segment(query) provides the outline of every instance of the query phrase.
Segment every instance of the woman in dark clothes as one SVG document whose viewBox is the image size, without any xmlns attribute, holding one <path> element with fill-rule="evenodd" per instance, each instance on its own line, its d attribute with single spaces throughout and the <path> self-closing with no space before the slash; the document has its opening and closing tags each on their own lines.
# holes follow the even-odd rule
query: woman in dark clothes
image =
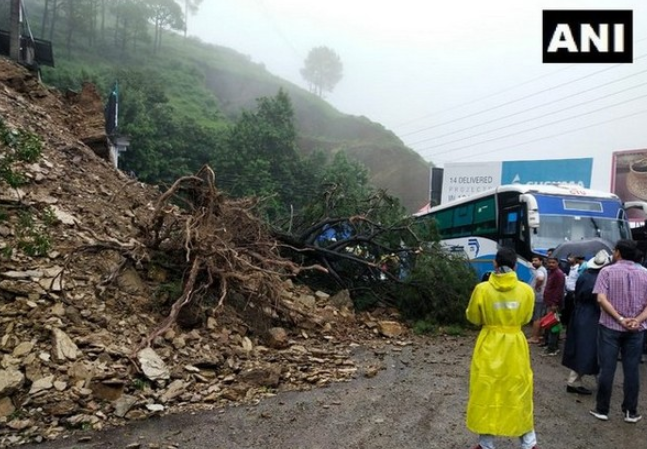
<svg viewBox="0 0 647 449">
<path fill-rule="evenodd" d="M 587 268 L 577 279 L 575 291 L 575 307 L 567 327 L 567 332 L 562 361 L 562 365 L 571 369 L 567 381 L 566 392 L 590 395 L 592 391 L 582 385 L 582 375 L 597 375 L 599 371 L 597 348 L 597 336 L 600 311 L 596 296 L 592 292 L 600 269 L 611 262 L 611 257 L 606 250 L 601 250 L 591 259 L 587 263 Z"/>
</svg>

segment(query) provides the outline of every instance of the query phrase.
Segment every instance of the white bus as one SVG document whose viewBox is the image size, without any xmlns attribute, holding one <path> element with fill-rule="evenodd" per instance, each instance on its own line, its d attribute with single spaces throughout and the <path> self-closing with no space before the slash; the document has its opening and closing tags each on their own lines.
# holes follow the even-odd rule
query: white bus
<svg viewBox="0 0 647 449">
<path fill-rule="evenodd" d="M 501 186 L 491 190 L 434 207 L 426 214 L 419 216 L 420 219 L 434 219 L 443 244 L 453 251 L 464 251 L 479 276 L 493 269 L 492 262 L 499 247 L 509 247 L 515 250 L 519 257 L 517 272 L 521 280 L 528 281 L 530 276 L 530 261 L 533 255 L 545 256 L 548 249 L 557 247 L 565 242 L 598 238 L 607 241 L 611 247 L 621 238 L 631 238 L 631 230 L 621 199 L 614 194 L 568 185 L 525 185 L 515 184 Z"/>
</svg>

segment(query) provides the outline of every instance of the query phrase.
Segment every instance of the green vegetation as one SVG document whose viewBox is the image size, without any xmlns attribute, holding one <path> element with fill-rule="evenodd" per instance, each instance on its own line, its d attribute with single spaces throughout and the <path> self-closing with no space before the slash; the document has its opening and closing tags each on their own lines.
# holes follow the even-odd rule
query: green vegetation
<svg viewBox="0 0 647 449">
<path fill-rule="evenodd" d="M 422 331 L 439 324 L 445 324 L 466 325 L 465 311 L 472 291 L 478 280 L 475 273 L 469 265 L 466 260 L 448 253 L 435 242 L 419 256 L 411 275 L 400 289 L 398 306 L 406 318 L 425 321 L 427 323 L 417 325 Z"/>
<path fill-rule="evenodd" d="M 428 321 L 424 320 L 416 320 L 413 325 L 412 330 L 417 335 L 427 335 L 432 334 L 436 331 L 436 326 L 432 323 Z"/>
<path fill-rule="evenodd" d="M 170 306 L 177 298 L 181 296 L 183 290 L 182 279 L 178 279 L 172 281 L 160 283 L 153 293 L 151 302 L 150 303 L 151 310 L 158 313 L 167 313 Z"/>
<path fill-rule="evenodd" d="M 0 117 L 0 149 L 2 149 L 0 156 L 0 184 L 5 181 L 11 188 L 16 188 L 28 182 L 23 173 L 15 169 L 15 165 L 20 162 L 28 163 L 32 163 L 36 161 L 40 158 L 42 151 L 42 145 L 38 137 L 31 133 L 23 130 L 8 128 Z"/>
<path fill-rule="evenodd" d="M 133 389 L 141 391 L 150 388 L 150 381 L 147 379 L 140 377 L 136 377 L 133 381 L 132 385 Z"/>
<path fill-rule="evenodd" d="M 18 225 L 16 229 L 17 247 L 30 257 L 34 257 L 45 256 L 50 251 L 52 243 L 50 232 L 50 228 L 54 222 L 53 214 L 50 209 L 46 209 L 38 216 L 40 223 L 36 222 L 36 217 L 28 210 L 20 211 L 19 216 Z"/>
<path fill-rule="evenodd" d="M 4 122 L 0 117 L 0 187 L 4 183 L 13 188 L 17 188 L 27 183 L 28 179 L 19 167 L 19 163 L 33 163 L 40 159 L 42 152 L 42 144 L 39 138 L 33 133 L 19 129 L 12 129 L 6 126 Z M 18 214 L 18 222 L 16 228 L 16 247 L 31 257 L 44 256 L 51 248 L 51 239 L 49 228 L 55 224 L 56 216 L 49 207 L 40 212 L 30 209 L 21 209 Z M 2 257 L 9 258 L 14 248 L 7 244 L 2 251 Z M 0 221 L 9 220 L 9 214 L 5 209 L 0 209 Z"/>
<path fill-rule="evenodd" d="M 26 414 L 24 410 L 19 408 L 17 408 L 7 417 L 9 422 L 15 419 L 21 419 L 26 416 L 24 415 Z"/>
<path fill-rule="evenodd" d="M 465 327 L 460 326 L 456 325 L 450 325 L 446 327 L 441 330 L 447 335 L 452 336 L 463 336 L 465 333 Z"/>
</svg>

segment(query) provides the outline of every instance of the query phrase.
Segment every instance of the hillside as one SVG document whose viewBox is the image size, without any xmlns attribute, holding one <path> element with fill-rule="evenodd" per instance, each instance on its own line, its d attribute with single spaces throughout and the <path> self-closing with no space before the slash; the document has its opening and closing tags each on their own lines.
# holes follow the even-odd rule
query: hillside
<svg viewBox="0 0 647 449">
<path fill-rule="evenodd" d="M 385 189 L 402 200 L 408 211 L 414 212 L 428 202 L 429 188 L 429 164 L 417 153 L 404 145 L 394 133 L 366 117 L 343 114 L 320 98 L 289 82 L 269 74 L 263 66 L 253 63 L 230 49 L 193 41 L 193 45 L 204 50 L 199 53 L 203 59 L 195 61 L 204 70 L 206 86 L 214 92 L 223 111 L 232 118 L 243 108 L 252 108 L 257 97 L 275 95 L 280 86 L 288 91 L 294 104 L 297 125 L 300 135 L 300 148 L 306 152 L 316 149 L 323 149 L 329 152 L 343 150 L 370 169 L 372 182 L 378 187 Z M 237 63 L 231 63 L 232 59 L 237 59 Z M 220 61 L 229 61 L 225 65 Z"/>
<path fill-rule="evenodd" d="M 77 45 L 72 53 L 65 51 L 62 42 L 55 41 L 56 68 L 43 68 L 44 81 L 60 88 L 78 88 L 79 80 L 95 81 L 107 94 L 110 85 L 126 69 L 142 71 L 144 77 L 151 77 L 162 86 L 175 115 L 188 117 L 205 127 L 219 129 L 234 121 L 245 110 L 255 109 L 257 98 L 275 96 L 281 88 L 288 92 L 294 107 L 299 149 L 305 154 L 318 149 L 330 154 L 343 150 L 369 168 L 371 183 L 399 198 L 409 212 L 414 212 L 428 202 L 429 188 L 429 164 L 418 154 L 405 146 L 395 134 L 366 117 L 343 114 L 324 100 L 297 86 L 268 72 L 262 64 L 257 64 L 232 49 L 205 43 L 195 38 L 186 39 L 169 32 L 165 37 L 163 53 L 154 55 L 146 50 L 124 54 L 111 47 L 101 51 Z M 131 141 L 132 151 L 137 151 L 137 141 Z M 123 98 L 124 109 L 128 99 Z M 122 125 L 127 124 L 122 117 Z"/>
<path fill-rule="evenodd" d="M 3 129 L 0 154 L 3 159 L 15 154 L 14 138 L 28 132 L 42 145 L 42 154 L 34 161 L 13 163 L 11 169 L 25 177 L 25 184 L 15 189 L 0 180 L 0 447 L 63 437 L 77 429 L 98 429 L 183 410 L 208 409 L 234 403 L 252 401 L 280 390 L 303 389 L 349 379 L 362 371 L 349 359 L 350 347 L 380 330 L 387 335 L 400 330 L 396 323 L 381 322 L 368 314 L 355 315 L 344 292 L 334 296 L 293 286 L 287 272 L 274 269 L 289 264 L 261 248 L 239 240 L 249 234 L 266 239 L 253 220 L 240 212 L 243 204 L 217 194 L 207 235 L 197 234 L 182 250 L 187 266 L 174 272 L 173 235 L 154 237 L 165 242 L 155 252 L 147 241 L 151 224 L 162 222 L 167 231 L 187 217 L 153 188 L 130 179 L 99 156 L 86 143 L 98 148 L 102 135 L 102 104 L 94 86 L 86 85 L 81 93 L 61 93 L 46 87 L 22 67 L 0 58 L 0 113 Z M 200 298 L 174 321 L 167 320 L 183 287 L 189 263 L 202 250 L 193 244 L 207 241 L 211 246 L 208 260 L 215 260 L 219 250 L 232 255 L 211 267 L 223 276 L 211 289 L 202 289 Z M 256 266 L 258 254 L 265 255 L 263 267 Z M 238 269 L 236 256 L 243 258 L 243 269 Z"/>
</svg>

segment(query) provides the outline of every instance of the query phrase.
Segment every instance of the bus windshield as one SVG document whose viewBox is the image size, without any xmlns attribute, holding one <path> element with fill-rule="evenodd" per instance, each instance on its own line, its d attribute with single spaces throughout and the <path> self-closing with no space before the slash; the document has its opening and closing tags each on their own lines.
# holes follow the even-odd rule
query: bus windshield
<svg viewBox="0 0 647 449">
<path fill-rule="evenodd" d="M 534 251 L 557 247 L 561 243 L 598 237 L 614 242 L 622 238 L 630 238 L 630 231 L 624 220 L 600 217 L 580 216 L 558 215 L 542 215 L 540 226 L 531 237 L 531 245 Z"/>
</svg>

